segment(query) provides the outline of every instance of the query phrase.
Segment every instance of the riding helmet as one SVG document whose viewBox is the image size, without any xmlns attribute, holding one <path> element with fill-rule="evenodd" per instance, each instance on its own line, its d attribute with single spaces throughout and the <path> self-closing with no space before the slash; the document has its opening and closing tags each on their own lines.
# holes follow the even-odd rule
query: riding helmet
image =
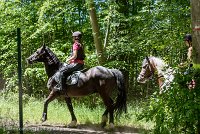
<svg viewBox="0 0 200 134">
<path fill-rule="evenodd" d="M 72 36 L 75 37 L 81 37 L 82 35 L 82 33 L 78 31 L 74 32 L 73 32 Z"/>
<path fill-rule="evenodd" d="M 192 41 L 192 35 L 190 34 L 186 34 L 184 37 L 184 41 Z"/>
</svg>

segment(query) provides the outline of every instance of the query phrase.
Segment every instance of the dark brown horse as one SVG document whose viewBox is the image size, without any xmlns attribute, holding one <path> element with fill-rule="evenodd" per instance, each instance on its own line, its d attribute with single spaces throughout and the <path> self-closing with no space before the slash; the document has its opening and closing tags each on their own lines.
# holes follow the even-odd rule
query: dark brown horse
<svg viewBox="0 0 200 134">
<path fill-rule="evenodd" d="M 51 80 L 51 82 L 48 87 L 51 92 L 47 98 L 44 103 L 44 108 L 42 117 L 42 121 L 46 121 L 47 119 L 47 112 L 48 104 L 60 95 L 64 95 L 69 110 L 71 115 L 72 120 L 70 124 L 67 126 L 72 127 L 76 126 L 77 122 L 77 120 L 73 110 L 73 108 L 70 97 L 75 97 L 86 96 L 94 93 L 98 93 L 102 99 L 106 107 L 106 109 L 102 116 L 102 121 L 101 123 L 102 127 L 105 127 L 107 121 L 108 115 L 109 113 L 109 123 L 111 128 L 115 127 L 114 126 L 114 112 L 116 112 L 116 115 L 120 115 L 122 112 L 126 112 L 127 106 L 126 102 L 127 100 L 127 95 L 126 90 L 124 85 L 124 81 L 122 73 L 118 70 L 114 69 L 108 69 L 104 67 L 100 66 L 97 66 L 92 68 L 85 72 L 82 72 L 79 77 L 78 82 L 77 84 L 71 85 L 67 85 L 67 90 L 66 88 L 62 91 L 56 91 L 54 88 L 56 84 L 57 84 L 55 80 Z M 59 70 L 63 65 L 55 55 L 49 48 L 44 45 L 41 48 L 37 49 L 37 51 L 30 56 L 27 60 L 28 63 L 31 64 L 34 62 L 43 62 L 49 79 L 52 79 L 55 73 L 59 71 Z M 118 95 L 115 102 L 111 99 L 112 92 L 116 87 L 118 90 Z"/>
</svg>

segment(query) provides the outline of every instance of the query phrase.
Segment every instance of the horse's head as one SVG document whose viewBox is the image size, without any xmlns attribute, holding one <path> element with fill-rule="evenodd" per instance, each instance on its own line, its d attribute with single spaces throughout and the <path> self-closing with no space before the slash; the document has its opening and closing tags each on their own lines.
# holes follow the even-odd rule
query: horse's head
<svg viewBox="0 0 200 134">
<path fill-rule="evenodd" d="M 46 50 L 46 46 L 44 45 L 38 49 L 37 50 L 37 51 L 32 54 L 32 55 L 27 58 L 27 62 L 30 64 L 34 63 L 35 62 L 45 62 L 46 56 L 47 54 L 45 48 Z"/>
<path fill-rule="evenodd" d="M 150 58 L 146 57 L 143 61 L 142 66 L 142 68 L 138 77 L 137 80 L 139 83 L 144 83 L 152 77 L 156 69 L 153 61 L 152 58 Z"/>
</svg>

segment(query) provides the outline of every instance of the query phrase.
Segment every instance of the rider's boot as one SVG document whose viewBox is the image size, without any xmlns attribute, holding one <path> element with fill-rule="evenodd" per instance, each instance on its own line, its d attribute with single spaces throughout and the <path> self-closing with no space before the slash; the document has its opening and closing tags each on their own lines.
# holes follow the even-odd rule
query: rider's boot
<svg viewBox="0 0 200 134">
<path fill-rule="evenodd" d="M 55 90 L 60 91 L 62 90 L 62 85 L 64 82 L 63 81 L 63 77 L 62 79 L 63 75 L 61 72 L 58 78 L 59 79 L 57 84 L 54 88 Z"/>
<path fill-rule="evenodd" d="M 65 76 L 64 75 L 61 79 L 61 85 L 60 90 L 64 90 L 64 88 L 66 88 L 65 80 Z"/>
</svg>

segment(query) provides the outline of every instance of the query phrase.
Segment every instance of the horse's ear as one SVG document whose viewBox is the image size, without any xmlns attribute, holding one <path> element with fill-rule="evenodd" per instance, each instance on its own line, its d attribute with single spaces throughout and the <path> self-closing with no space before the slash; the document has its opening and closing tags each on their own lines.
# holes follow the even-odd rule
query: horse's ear
<svg viewBox="0 0 200 134">
<path fill-rule="evenodd" d="M 148 56 L 146 56 L 146 61 L 147 59 L 148 64 L 150 64 L 150 61 Z"/>
<path fill-rule="evenodd" d="M 42 47 L 43 47 L 44 50 L 46 47 L 46 45 L 44 43 Z"/>
<path fill-rule="evenodd" d="M 144 57 L 147 59 L 145 60 L 149 60 L 148 56 Z"/>
</svg>

